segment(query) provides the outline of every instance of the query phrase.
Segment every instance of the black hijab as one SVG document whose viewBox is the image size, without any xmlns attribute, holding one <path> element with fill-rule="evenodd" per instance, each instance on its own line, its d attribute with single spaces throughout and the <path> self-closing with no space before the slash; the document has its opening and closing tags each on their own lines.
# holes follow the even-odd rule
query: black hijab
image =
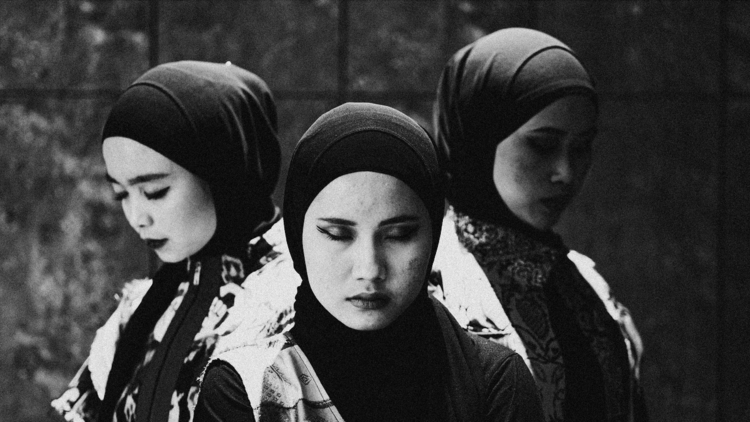
<svg viewBox="0 0 750 422">
<path fill-rule="evenodd" d="M 449 201 L 459 214 L 458 229 L 467 240 L 463 242 L 484 267 L 491 267 L 496 276 L 491 282 L 506 311 L 525 344 L 541 389 L 547 392 L 544 401 L 548 414 L 573 420 L 618 420 L 625 415 L 629 398 L 629 366 L 627 352 L 618 324 L 611 318 L 599 297 L 566 256 L 568 251 L 560 238 L 550 230 L 539 231 L 515 216 L 500 197 L 493 180 L 494 159 L 497 145 L 544 108 L 562 97 L 576 95 L 589 98 L 598 106 L 593 80 L 573 52 L 557 39 L 535 30 L 511 27 L 486 36 L 458 51 L 447 64 L 441 77 L 434 117 L 441 159 L 449 176 Z M 563 367 L 565 376 L 548 377 L 543 374 L 557 373 Z"/>
<path fill-rule="evenodd" d="M 244 69 L 228 64 L 183 61 L 157 66 L 138 78 L 119 98 L 113 107 L 104 126 L 102 140 L 115 136 L 130 138 L 158 152 L 208 183 L 217 213 L 217 229 L 209 243 L 188 260 L 192 270 L 199 261 L 202 265 L 198 286 L 191 286 L 159 346 L 140 387 L 137 410 L 138 420 L 165 420 L 171 405 L 171 396 L 186 354 L 221 285 L 221 255 L 226 254 L 241 256 L 249 240 L 265 231 L 279 216 L 271 197 L 279 175 L 280 159 L 275 105 L 269 89 L 261 79 Z M 177 286 L 188 277 L 187 263 L 163 264 L 153 277 L 153 285 L 128 323 L 119 341 L 100 414 L 100 420 L 110 420 L 119 397 L 141 359 L 148 336 L 176 293 Z"/>
<path fill-rule="evenodd" d="M 433 245 L 430 266 L 439 240 L 444 202 L 441 179 L 436 152 L 426 131 L 404 114 L 384 106 L 362 103 L 347 103 L 323 114 L 301 138 L 292 157 L 285 191 L 284 218 L 287 241 L 294 264 L 303 281 L 298 291 L 295 306 L 295 324 L 291 334 L 307 356 L 334 404 L 346 421 L 393 420 L 445 420 L 444 388 L 447 359 L 443 339 L 434 309 L 424 287 L 412 304 L 388 327 L 374 331 L 359 331 L 348 328 L 325 310 L 312 292 L 307 277 L 302 240 L 303 221 L 308 207 L 321 190 L 339 176 L 360 171 L 373 171 L 393 176 L 405 182 L 419 197 L 427 208 L 431 221 Z"/>
<path fill-rule="evenodd" d="M 442 162 L 449 179 L 447 196 L 450 203 L 457 210 L 477 219 L 518 229 L 533 235 L 539 235 L 538 231 L 515 216 L 501 198 L 492 179 L 496 146 L 544 108 L 560 98 L 571 95 L 583 95 L 597 102 L 593 80 L 573 52 L 557 39 L 538 31 L 522 28 L 509 28 L 492 33 L 463 48 L 453 55 L 444 69 L 439 83 L 434 116 L 436 139 Z"/>
</svg>

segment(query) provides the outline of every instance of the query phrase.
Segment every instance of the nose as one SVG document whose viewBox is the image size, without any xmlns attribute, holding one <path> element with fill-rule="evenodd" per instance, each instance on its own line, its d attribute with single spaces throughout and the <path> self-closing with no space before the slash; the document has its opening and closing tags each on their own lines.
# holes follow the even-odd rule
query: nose
<svg viewBox="0 0 750 422">
<path fill-rule="evenodd" d="M 129 204 L 123 203 L 123 208 L 126 218 L 133 229 L 137 231 L 148 227 L 153 224 L 153 218 L 146 208 L 137 201 L 129 201 Z"/>
<path fill-rule="evenodd" d="M 555 159 L 553 165 L 551 180 L 554 183 L 561 183 L 567 185 L 574 183 L 574 171 L 570 154 L 563 152 L 558 155 Z"/>
<path fill-rule="evenodd" d="M 357 280 L 372 281 L 381 280 L 385 278 L 386 268 L 380 253 L 378 243 L 374 240 L 367 240 L 361 239 L 354 253 L 353 275 Z"/>
</svg>

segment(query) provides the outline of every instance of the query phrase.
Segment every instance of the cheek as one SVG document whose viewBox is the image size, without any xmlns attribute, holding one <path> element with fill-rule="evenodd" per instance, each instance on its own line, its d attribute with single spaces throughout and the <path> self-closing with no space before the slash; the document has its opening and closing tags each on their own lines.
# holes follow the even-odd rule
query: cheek
<svg viewBox="0 0 750 422">
<path fill-rule="evenodd" d="M 510 206 L 514 204 L 525 202 L 527 194 L 543 179 L 543 168 L 544 164 L 538 160 L 518 154 L 509 154 L 505 156 L 498 156 L 495 163 L 494 180 L 498 192 L 503 200 Z"/>
<path fill-rule="evenodd" d="M 546 160 L 542 158 L 536 157 L 528 153 L 526 156 L 520 155 L 515 158 L 512 168 L 514 173 L 513 175 L 515 183 L 527 189 L 540 183 L 544 183 L 548 178 L 550 164 L 550 160 Z"/>
<path fill-rule="evenodd" d="M 175 219 L 171 222 L 169 218 L 165 218 L 165 224 L 175 226 L 179 224 L 180 230 L 184 231 L 197 242 L 202 241 L 208 242 L 215 232 L 217 225 L 217 217 L 215 207 L 210 193 L 202 190 L 195 190 L 189 195 L 185 195 L 179 200 L 173 201 L 170 206 L 173 215 L 181 215 L 183 218 Z"/>
<path fill-rule="evenodd" d="M 427 271 L 427 265 L 430 252 L 429 248 L 424 245 L 416 245 L 408 251 L 396 254 L 396 256 L 404 257 L 397 264 L 401 270 L 398 278 L 401 280 L 401 288 L 410 290 L 417 289 L 423 284 Z"/>
<path fill-rule="evenodd" d="M 332 288 L 331 282 L 336 279 L 336 274 L 342 272 L 342 265 L 343 261 L 331 243 L 321 239 L 316 233 L 311 233 L 307 229 L 303 229 L 303 234 L 302 245 L 306 270 L 310 284 L 317 293 Z"/>
</svg>

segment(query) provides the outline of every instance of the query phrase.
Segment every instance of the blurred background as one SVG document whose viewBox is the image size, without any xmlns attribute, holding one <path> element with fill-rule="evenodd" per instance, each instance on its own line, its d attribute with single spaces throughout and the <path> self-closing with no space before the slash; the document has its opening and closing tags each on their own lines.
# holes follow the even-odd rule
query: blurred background
<svg viewBox="0 0 750 422">
<path fill-rule="evenodd" d="M 104 178 L 99 133 L 110 106 L 121 90 L 147 69 L 159 63 L 184 59 L 231 62 L 256 73 L 268 82 L 277 100 L 285 167 L 298 137 L 320 114 L 345 101 L 371 101 L 397 107 L 431 129 L 431 110 L 439 75 L 447 59 L 460 47 L 502 27 L 534 27 L 561 39 L 577 52 L 598 81 L 602 111 L 593 167 L 585 187 L 558 227 L 570 246 L 592 257 L 620 300 L 630 308 L 645 341 L 646 353 L 641 373 L 652 421 L 750 421 L 750 282 L 750 169 L 750 1 L 623 1 L 516 0 L 494 1 L 273 0 L 217 1 L 135 0 L 2 0 L 0 8 L 0 421 L 56 421 L 48 409 L 49 400 L 59 395 L 86 357 L 94 333 L 115 307 L 115 295 L 125 280 L 146 276 L 159 264 L 128 226 Z M 282 201 L 283 175 L 275 196 Z"/>
</svg>

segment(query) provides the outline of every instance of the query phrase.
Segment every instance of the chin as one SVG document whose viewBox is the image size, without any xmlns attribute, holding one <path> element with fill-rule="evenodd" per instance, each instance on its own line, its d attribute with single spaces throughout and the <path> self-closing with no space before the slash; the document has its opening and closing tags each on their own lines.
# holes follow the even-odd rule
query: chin
<svg viewBox="0 0 750 422">
<path fill-rule="evenodd" d="M 527 221 L 527 223 L 536 229 L 540 231 L 548 231 L 552 229 L 557 223 L 560 219 L 561 215 L 557 214 L 558 215 L 551 216 L 547 215 L 539 216 L 531 221 L 532 222 Z"/>
<path fill-rule="evenodd" d="M 388 326 L 392 321 L 384 317 L 369 318 L 355 317 L 349 318 L 347 322 L 340 321 L 349 328 L 360 331 L 373 331 L 382 329 Z"/>
<path fill-rule="evenodd" d="M 166 263 L 176 263 L 181 261 L 186 258 L 184 257 L 180 257 L 173 254 L 156 252 L 157 257 L 163 262 Z"/>
</svg>

